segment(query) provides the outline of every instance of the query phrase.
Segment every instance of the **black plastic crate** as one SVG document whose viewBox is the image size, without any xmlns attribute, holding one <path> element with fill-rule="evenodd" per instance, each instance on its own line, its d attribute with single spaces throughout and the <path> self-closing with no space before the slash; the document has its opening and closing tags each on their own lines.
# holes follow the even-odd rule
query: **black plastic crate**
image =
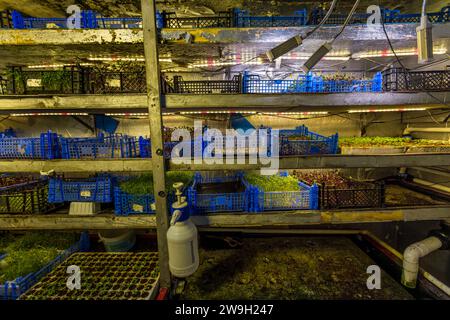
<svg viewBox="0 0 450 320">
<path fill-rule="evenodd" d="M 231 9 L 230 11 L 220 12 L 214 15 L 207 16 L 189 17 L 177 17 L 176 13 L 169 12 L 162 12 L 163 19 L 164 23 L 164 28 L 229 28 L 233 26 L 233 12 Z"/>
<path fill-rule="evenodd" d="M 386 91 L 411 92 L 430 91 L 450 91 L 450 70 L 428 71 L 411 71 L 400 68 L 392 68 L 383 72 L 383 90 Z"/>
<path fill-rule="evenodd" d="M 35 181 L 15 186 L 1 188 L 0 193 L 0 214 L 44 214 L 56 209 L 56 206 L 48 202 L 48 181 Z"/>
<path fill-rule="evenodd" d="M 83 71 L 84 90 L 86 93 L 97 94 L 132 93 L 146 93 L 146 75 L 144 69 L 136 71 L 124 71 L 114 72 L 110 71 L 106 72 L 87 69 Z"/>
<path fill-rule="evenodd" d="M 180 76 L 175 76 L 173 82 L 173 93 L 186 94 L 237 94 L 242 93 L 242 75 L 235 75 L 232 80 L 206 80 L 186 81 Z"/>
<path fill-rule="evenodd" d="M 319 197 L 320 209 L 339 209 L 362 208 L 382 208 L 385 204 L 385 183 L 358 182 L 354 182 L 354 184 L 347 188 L 328 186 L 322 184 L 319 188 Z"/>
<path fill-rule="evenodd" d="M 10 67 L 9 74 L 8 91 L 13 94 L 21 95 L 24 94 L 77 94 L 84 93 L 83 88 L 83 75 L 80 69 L 73 67 L 68 67 L 58 70 L 25 70 L 20 67 Z"/>
</svg>

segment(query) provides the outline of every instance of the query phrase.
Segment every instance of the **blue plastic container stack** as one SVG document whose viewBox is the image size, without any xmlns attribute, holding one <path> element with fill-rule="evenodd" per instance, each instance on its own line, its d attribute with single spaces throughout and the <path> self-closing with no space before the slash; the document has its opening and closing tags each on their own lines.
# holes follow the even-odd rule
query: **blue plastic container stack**
<svg viewBox="0 0 450 320">
<path fill-rule="evenodd" d="M 283 156 L 306 155 L 329 154 L 337 154 L 338 150 L 338 134 L 328 137 L 323 136 L 309 131 L 307 127 L 303 125 L 293 130 L 282 130 L 279 132 L 280 138 L 280 155 Z"/>
<path fill-rule="evenodd" d="M 5 159 L 57 159 L 61 157 L 59 143 L 59 139 L 56 133 L 49 132 L 41 134 L 39 138 L 28 138 L 6 137 L 0 138 L 0 158 Z"/>
<path fill-rule="evenodd" d="M 126 158 L 137 158 L 140 154 L 139 143 L 138 138 L 121 135 L 114 135 L 108 136 L 100 135 L 96 138 L 60 138 L 63 159 L 103 159 Z"/>
<path fill-rule="evenodd" d="M 0 300 L 16 300 L 23 294 L 33 286 L 43 277 L 52 271 L 56 267 L 65 260 L 71 255 L 76 252 L 85 252 L 89 250 L 90 245 L 88 233 L 85 232 L 81 234 L 79 241 L 71 247 L 66 250 L 55 258 L 55 259 L 39 270 L 22 277 L 19 277 L 13 281 L 9 281 L 4 283 L 0 285 Z"/>
<path fill-rule="evenodd" d="M 48 201 L 51 203 L 76 202 L 86 202 L 105 203 L 109 203 L 113 201 L 113 178 L 106 176 L 101 176 L 97 177 L 80 180 L 67 180 L 61 177 L 55 178 L 50 178 L 49 185 Z"/>
</svg>

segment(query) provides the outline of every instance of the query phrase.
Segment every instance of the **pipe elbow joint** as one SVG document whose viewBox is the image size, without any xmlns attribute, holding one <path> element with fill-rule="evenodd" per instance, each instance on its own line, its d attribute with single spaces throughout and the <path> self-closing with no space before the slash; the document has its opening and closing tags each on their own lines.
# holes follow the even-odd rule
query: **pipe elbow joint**
<svg viewBox="0 0 450 320">
<path fill-rule="evenodd" d="M 409 263 L 418 264 L 420 258 L 422 254 L 421 255 L 421 251 L 418 245 L 417 244 L 413 244 L 406 248 L 404 252 L 404 261 L 406 261 Z"/>
</svg>

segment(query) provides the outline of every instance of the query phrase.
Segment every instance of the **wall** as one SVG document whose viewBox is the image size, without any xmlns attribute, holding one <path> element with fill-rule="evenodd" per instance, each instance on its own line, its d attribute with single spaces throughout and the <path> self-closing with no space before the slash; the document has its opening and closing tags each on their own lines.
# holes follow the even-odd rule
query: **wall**
<svg viewBox="0 0 450 320">
<path fill-rule="evenodd" d="M 410 112 L 401 114 L 394 112 L 370 114 L 363 116 L 358 114 L 320 115 L 308 117 L 294 115 L 248 115 L 248 120 L 256 127 L 263 125 L 278 129 L 289 129 L 305 124 L 311 131 L 326 135 L 331 135 L 337 132 L 343 137 L 360 136 L 362 124 L 368 123 L 367 136 L 400 136 L 407 124 L 416 127 L 445 127 L 443 123 L 437 124 L 435 121 L 442 122 L 450 112 L 438 110 L 432 112 L 433 120 L 427 112 Z M 12 117 L 0 119 L 0 132 L 10 127 L 18 131 L 19 136 L 35 136 L 50 129 L 65 136 L 91 136 L 92 132 L 74 119 L 67 116 L 40 117 Z M 212 128 L 224 129 L 228 127 L 228 115 L 206 115 L 191 114 L 187 115 L 172 115 L 164 117 L 164 124 L 169 127 L 180 127 L 187 126 L 192 127 L 195 119 L 203 120 L 203 123 Z M 138 118 L 116 117 L 120 122 L 117 132 L 136 136 L 149 134 L 148 119 Z M 435 134 L 413 133 L 414 138 L 425 138 L 450 140 L 450 134 Z M 93 117 L 82 116 L 81 119 L 93 126 Z"/>
</svg>

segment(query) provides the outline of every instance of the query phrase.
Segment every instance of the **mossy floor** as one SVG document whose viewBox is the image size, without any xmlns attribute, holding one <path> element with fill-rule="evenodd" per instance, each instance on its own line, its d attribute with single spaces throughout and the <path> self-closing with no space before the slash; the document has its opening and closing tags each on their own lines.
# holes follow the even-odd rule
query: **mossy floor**
<svg viewBox="0 0 450 320">
<path fill-rule="evenodd" d="M 187 280 L 184 292 L 180 295 L 180 299 L 192 300 L 205 299 L 209 300 L 256 299 L 296 300 L 307 299 L 388 299 L 401 300 L 414 298 L 382 270 L 382 290 L 367 290 L 366 282 L 370 275 L 366 273 L 367 267 L 376 263 L 361 251 L 350 239 L 343 237 L 331 237 L 315 238 L 307 237 L 303 238 L 250 238 L 242 240 L 242 247 L 238 248 L 200 249 L 200 266 L 197 272 Z M 203 238 L 203 243 L 212 243 L 207 239 Z"/>
</svg>

